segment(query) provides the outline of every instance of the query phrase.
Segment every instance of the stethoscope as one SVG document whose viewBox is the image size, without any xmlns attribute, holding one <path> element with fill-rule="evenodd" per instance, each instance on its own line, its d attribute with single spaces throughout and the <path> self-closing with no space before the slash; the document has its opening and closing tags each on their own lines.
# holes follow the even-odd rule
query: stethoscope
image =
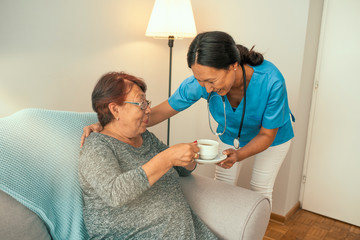
<svg viewBox="0 0 360 240">
<path fill-rule="evenodd" d="M 238 134 L 237 138 L 235 138 L 233 142 L 233 147 L 234 145 L 235 149 L 239 149 L 240 145 L 240 137 L 243 124 L 246 106 L 246 73 L 243 65 L 241 63 L 240 67 L 241 66 L 243 72 L 244 90 L 243 109 L 242 116 L 241 120 Z M 226 129 L 226 118 L 225 101 L 225 97 L 223 96 L 221 96 L 223 104 L 224 114 L 224 128 L 223 132 L 219 133 L 213 130 L 211 125 L 210 116 L 209 104 L 212 92 L 208 95 L 207 102 L 208 116 L 209 126 L 211 131 L 214 135 L 219 136 L 223 135 L 225 133 Z"/>
</svg>

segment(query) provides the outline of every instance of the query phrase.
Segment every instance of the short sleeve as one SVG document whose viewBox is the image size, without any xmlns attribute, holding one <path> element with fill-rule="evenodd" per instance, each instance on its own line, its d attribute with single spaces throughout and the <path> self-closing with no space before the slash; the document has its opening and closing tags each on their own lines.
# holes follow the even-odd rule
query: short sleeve
<svg viewBox="0 0 360 240">
<path fill-rule="evenodd" d="M 183 81 L 179 87 L 175 92 L 168 100 L 169 103 L 172 108 L 177 111 L 181 111 L 186 109 L 196 102 L 201 98 L 205 98 L 207 97 L 207 93 L 205 88 L 201 87 L 201 86 L 195 78 L 196 77 L 192 76 Z"/>
<path fill-rule="evenodd" d="M 285 82 L 282 76 L 276 80 L 271 87 L 264 114 L 262 124 L 263 128 L 272 129 L 278 128 L 284 125 L 290 119 L 289 116 L 290 112 L 288 104 L 287 94 Z"/>
</svg>

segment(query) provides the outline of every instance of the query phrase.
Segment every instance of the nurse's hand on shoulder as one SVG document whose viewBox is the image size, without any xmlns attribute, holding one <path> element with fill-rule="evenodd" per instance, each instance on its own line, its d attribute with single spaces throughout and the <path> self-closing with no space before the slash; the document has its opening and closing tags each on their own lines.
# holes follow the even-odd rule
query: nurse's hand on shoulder
<svg viewBox="0 0 360 240">
<path fill-rule="evenodd" d="M 83 129 L 83 133 L 81 139 L 81 143 L 80 147 L 82 147 L 85 141 L 85 138 L 89 136 L 91 132 L 99 132 L 103 129 L 100 123 L 99 122 L 88 126 L 85 126 Z"/>
<path fill-rule="evenodd" d="M 223 154 L 228 156 L 227 157 L 225 160 L 224 160 L 218 163 L 217 164 L 217 165 L 226 169 L 227 169 L 231 168 L 234 164 L 235 163 L 238 161 L 237 152 L 235 149 L 231 149 L 231 148 L 223 151 Z"/>
</svg>

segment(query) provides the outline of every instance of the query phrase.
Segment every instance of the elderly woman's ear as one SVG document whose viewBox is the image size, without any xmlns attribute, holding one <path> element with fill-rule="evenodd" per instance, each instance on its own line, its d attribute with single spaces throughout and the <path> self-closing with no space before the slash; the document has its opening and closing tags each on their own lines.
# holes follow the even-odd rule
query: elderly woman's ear
<svg viewBox="0 0 360 240">
<path fill-rule="evenodd" d="M 112 102 L 110 103 L 109 103 L 108 107 L 110 111 L 116 120 L 119 120 L 119 105 L 115 104 L 117 103 Z"/>
</svg>

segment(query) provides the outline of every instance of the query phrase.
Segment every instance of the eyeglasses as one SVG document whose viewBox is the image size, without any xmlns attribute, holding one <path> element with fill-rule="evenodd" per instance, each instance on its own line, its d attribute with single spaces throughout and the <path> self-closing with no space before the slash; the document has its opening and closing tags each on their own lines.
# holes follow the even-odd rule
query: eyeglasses
<svg viewBox="0 0 360 240">
<path fill-rule="evenodd" d="M 123 103 L 127 103 L 139 106 L 141 110 L 144 110 L 151 106 L 151 101 L 147 100 L 143 100 L 142 102 L 130 102 L 126 101 Z"/>
</svg>

